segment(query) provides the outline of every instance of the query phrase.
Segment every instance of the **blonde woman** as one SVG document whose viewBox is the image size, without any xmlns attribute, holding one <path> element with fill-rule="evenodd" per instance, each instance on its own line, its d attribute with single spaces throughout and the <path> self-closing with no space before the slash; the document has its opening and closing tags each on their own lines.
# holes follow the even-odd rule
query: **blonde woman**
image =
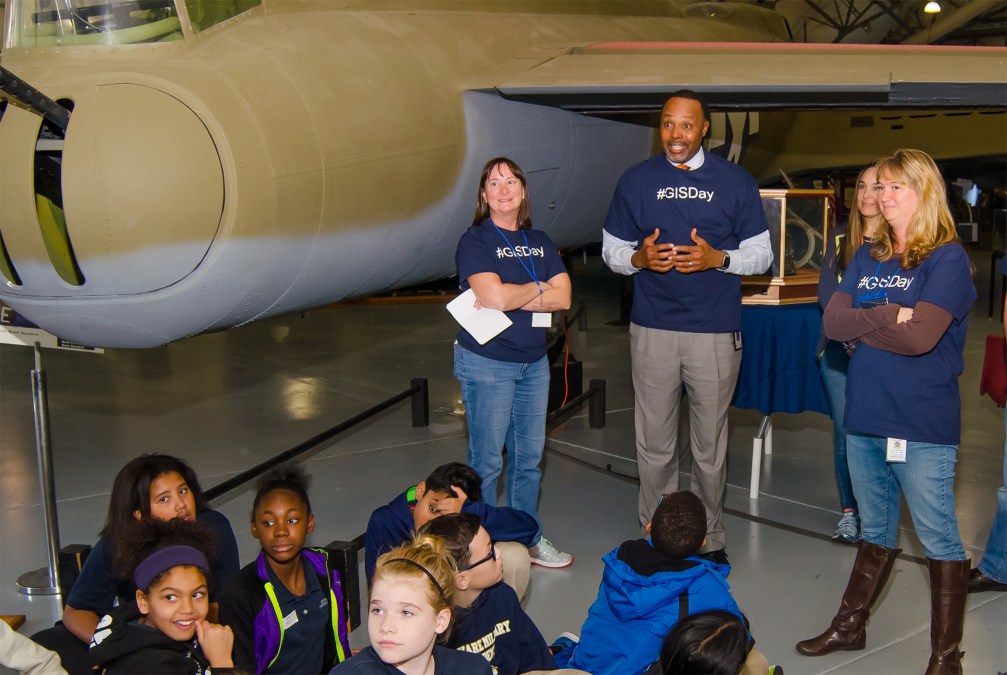
<svg viewBox="0 0 1007 675">
<path fill-rule="evenodd" d="M 846 421 L 849 468 L 862 519 L 862 540 L 840 608 L 826 632 L 797 644 L 798 652 L 814 657 L 838 650 L 864 649 L 866 641 L 865 628 L 871 606 L 880 596 L 895 561 L 901 491 L 928 559 L 932 605 L 930 674 L 961 673 L 961 640 L 970 563 L 965 556 L 958 529 L 953 488 L 960 431 L 960 399 L 957 380 L 962 370 L 968 315 L 976 297 L 969 258 L 958 240 L 947 202 L 943 179 L 931 157 L 920 150 L 900 150 L 877 162 L 878 198 L 883 216 L 872 243 L 858 249 L 826 309 L 824 323 L 827 337 L 847 343 L 853 351 L 848 374 Z"/>
</svg>

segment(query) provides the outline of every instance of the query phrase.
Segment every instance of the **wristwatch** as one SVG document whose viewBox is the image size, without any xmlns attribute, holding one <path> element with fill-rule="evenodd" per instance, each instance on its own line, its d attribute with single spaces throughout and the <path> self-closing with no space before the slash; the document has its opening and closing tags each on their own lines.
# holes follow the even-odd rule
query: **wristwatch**
<svg viewBox="0 0 1007 675">
<path fill-rule="evenodd" d="M 725 251 L 724 253 L 723 264 L 719 267 L 717 269 L 722 271 L 726 271 L 730 265 L 730 257 L 729 253 Z"/>
</svg>

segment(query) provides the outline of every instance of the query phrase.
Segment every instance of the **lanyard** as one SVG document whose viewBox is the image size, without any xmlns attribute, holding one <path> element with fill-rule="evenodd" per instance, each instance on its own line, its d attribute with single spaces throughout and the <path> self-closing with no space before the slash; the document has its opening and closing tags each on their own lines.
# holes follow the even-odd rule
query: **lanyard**
<svg viewBox="0 0 1007 675">
<path fill-rule="evenodd" d="M 541 286 L 535 270 L 533 258 L 529 256 L 530 268 L 518 254 L 511 243 L 497 225 L 493 223 L 494 227 L 503 239 L 523 268 L 527 271 L 534 282 L 539 288 L 540 296 L 542 293 Z M 525 230 L 521 230 L 526 249 L 530 252 L 531 248 L 528 242 Z"/>
<path fill-rule="evenodd" d="M 877 301 L 883 299 L 887 299 L 887 291 L 883 289 L 879 288 L 873 292 L 862 295 L 858 298 L 858 302 L 869 301 Z M 878 278 L 882 266 L 884 261 L 879 261 L 877 266 L 872 276 Z"/>
</svg>

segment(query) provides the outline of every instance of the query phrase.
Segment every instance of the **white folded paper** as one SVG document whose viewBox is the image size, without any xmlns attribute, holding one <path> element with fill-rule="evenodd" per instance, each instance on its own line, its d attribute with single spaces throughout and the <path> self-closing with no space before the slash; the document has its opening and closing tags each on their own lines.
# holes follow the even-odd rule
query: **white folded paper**
<svg viewBox="0 0 1007 675">
<path fill-rule="evenodd" d="M 447 304 L 447 309 L 458 323 L 475 338 L 481 346 L 513 324 L 503 311 L 483 307 L 478 309 L 475 307 L 476 297 L 473 291 L 469 289 Z"/>
</svg>

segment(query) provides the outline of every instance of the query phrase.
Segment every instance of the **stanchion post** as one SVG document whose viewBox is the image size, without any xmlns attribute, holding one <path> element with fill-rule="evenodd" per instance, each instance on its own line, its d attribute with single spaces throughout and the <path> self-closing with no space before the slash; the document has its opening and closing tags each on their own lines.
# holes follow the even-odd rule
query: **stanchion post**
<svg viewBox="0 0 1007 675">
<path fill-rule="evenodd" d="M 411 386 L 419 389 L 411 396 L 412 426 L 415 428 L 429 426 L 429 401 L 428 382 L 426 378 L 416 378 L 411 380 Z"/>
<path fill-rule="evenodd" d="M 31 373 L 37 456 L 41 486 L 41 491 L 48 560 L 48 567 L 27 572 L 19 577 L 16 583 L 18 591 L 30 595 L 54 595 L 60 593 L 59 565 L 59 546 L 58 525 L 50 435 L 46 379 L 45 374 L 41 367 L 41 346 L 35 342 L 35 368 Z"/>
<path fill-rule="evenodd" d="M 599 379 L 594 379 L 589 381 L 589 388 L 592 393 L 589 405 L 589 427 L 595 429 L 604 428 L 606 423 L 606 384 L 605 380 Z"/>
</svg>

